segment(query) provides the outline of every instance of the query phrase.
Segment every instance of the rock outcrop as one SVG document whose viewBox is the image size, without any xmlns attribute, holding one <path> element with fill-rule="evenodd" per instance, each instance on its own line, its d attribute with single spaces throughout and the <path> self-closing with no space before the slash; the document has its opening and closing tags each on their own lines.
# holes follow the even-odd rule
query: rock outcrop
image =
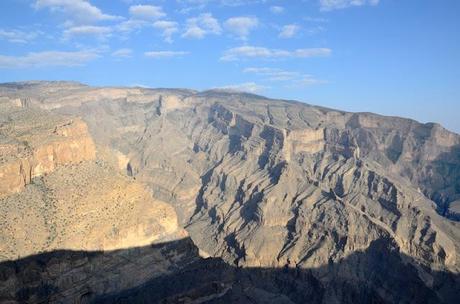
<svg viewBox="0 0 460 304">
<path fill-rule="evenodd" d="M 89 134 L 85 123 L 79 119 L 68 119 L 56 116 L 40 111 L 12 107 L 2 106 L 1 110 L 0 135 L 0 177 L 3 181 L 0 185 L 0 197 L 20 191 L 34 178 L 51 172 L 58 166 L 66 164 L 78 163 L 82 161 L 95 159 L 96 154 L 94 142 Z"/>
</svg>

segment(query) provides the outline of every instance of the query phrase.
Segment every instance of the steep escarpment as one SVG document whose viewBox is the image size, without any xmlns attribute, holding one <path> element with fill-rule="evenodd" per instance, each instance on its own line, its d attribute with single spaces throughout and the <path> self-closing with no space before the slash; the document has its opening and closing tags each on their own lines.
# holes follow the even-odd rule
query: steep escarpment
<svg viewBox="0 0 460 304">
<path fill-rule="evenodd" d="M 455 216 L 448 211 L 451 203 L 457 200 L 459 195 L 460 153 L 460 139 L 458 135 L 446 130 L 439 125 L 431 123 L 423 125 L 413 121 L 396 118 L 390 120 L 374 115 L 355 114 L 347 124 L 347 128 L 351 130 L 353 137 L 366 144 L 361 144 L 361 150 L 367 159 L 377 162 L 391 171 L 411 181 L 413 187 L 418 188 L 429 199 L 436 203 L 438 212 L 445 216 Z"/>
<path fill-rule="evenodd" d="M 85 123 L 81 120 L 54 116 L 42 111 L 30 110 L 2 105 L 0 127 L 0 176 L 2 180 L 0 187 L 0 192 L 2 196 L 20 191 L 34 178 L 51 172 L 58 166 L 66 164 L 78 163 L 82 161 L 95 159 L 96 152 L 94 143 L 89 134 Z"/>
<path fill-rule="evenodd" d="M 281 301 L 299 303 L 363 302 L 372 299 L 378 302 L 417 301 L 453 303 L 459 286 L 460 256 L 460 226 L 454 219 L 458 216 L 457 203 L 460 197 L 460 137 L 435 124 L 421 124 L 411 120 L 364 113 L 349 113 L 295 102 L 269 99 L 254 95 L 220 91 L 196 92 L 186 90 L 102 88 L 94 88 L 69 84 L 39 83 L 1 89 L 8 100 L 26 100 L 27 107 L 49 109 L 55 113 L 80 116 L 88 125 L 88 129 L 97 144 L 107 147 L 123 177 L 145 184 L 148 190 L 145 200 L 168 203 L 178 213 L 177 226 L 185 228 L 202 255 L 225 261 L 226 265 L 198 259 L 178 272 L 167 274 L 176 280 L 196 270 L 216 284 L 197 286 L 183 280 L 191 289 L 169 286 L 164 277 L 151 280 L 139 294 L 134 290 L 118 295 L 107 296 L 108 301 L 125 297 L 177 300 L 190 297 L 198 301 L 216 303 L 226 300 L 257 299 L 259 294 Z M 225 273 L 223 282 L 207 274 L 206 266 Z M 171 291 L 158 298 L 148 290 L 158 290 L 160 285 Z M 94 239 L 109 240 L 112 235 L 103 229 Z M 128 211 L 122 208 L 115 218 L 108 212 L 104 218 L 111 222 Z M 93 230 L 71 223 L 65 225 L 90 234 Z M 74 205 L 84 205 L 94 194 L 89 191 L 86 199 L 72 201 Z M 68 191 L 50 188 L 46 177 L 41 179 L 52 194 Z M 128 205 L 141 211 L 148 207 L 138 202 Z M 109 179 L 102 178 L 97 184 L 110 184 Z M 316 298 L 311 290 L 321 290 Z M 134 212 L 134 216 L 142 219 L 143 214 Z M 283 286 L 279 276 L 289 283 Z"/>
</svg>

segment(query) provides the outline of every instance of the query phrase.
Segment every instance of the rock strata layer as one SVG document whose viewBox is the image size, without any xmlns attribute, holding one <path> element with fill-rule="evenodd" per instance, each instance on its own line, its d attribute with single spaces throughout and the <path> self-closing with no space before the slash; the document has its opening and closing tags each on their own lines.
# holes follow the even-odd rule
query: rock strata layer
<svg viewBox="0 0 460 304">
<path fill-rule="evenodd" d="M 85 123 L 79 119 L 68 119 L 40 111 L 11 107 L 2 105 L 0 110 L 2 115 L 0 125 L 0 177 L 3 181 L 0 185 L 0 196 L 18 192 L 34 178 L 52 172 L 57 166 L 78 163 L 82 161 L 95 159 L 96 152 L 94 143 L 89 134 Z"/>
</svg>

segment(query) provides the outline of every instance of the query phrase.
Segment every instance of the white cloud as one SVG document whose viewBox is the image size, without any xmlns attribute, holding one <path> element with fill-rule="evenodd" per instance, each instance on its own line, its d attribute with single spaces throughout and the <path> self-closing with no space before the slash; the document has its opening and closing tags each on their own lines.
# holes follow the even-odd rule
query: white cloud
<svg viewBox="0 0 460 304">
<path fill-rule="evenodd" d="M 308 22 L 315 23 L 325 23 L 329 22 L 329 20 L 325 18 L 319 17 L 304 17 L 303 19 Z"/>
<path fill-rule="evenodd" d="M 103 13 L 100 9 L 94 6 L 87 1 L 83 0 L 36 0 L 34 6 L 37 9 L 49 8 L 53 12 L 62 13 L 73 20 L 72 24 L 73 23 L 84 23 L 101 21 L 108 20 L 116 20 L 121 19 L 121 17 L 107 14 Z"/>
<path fill-rule="evenodd" d="M 152 21 L 159 19 L 166 15 L 163 10 L 160 6 L 144 5 L 133 5 L 129 7 L 129 12 L 131 16 L 128 20 L 123 21 L 116 26 L 116 30 L 126 34 L 130 33 L 134 31 L 138 31 L 146 27 L 154 27 L 156 20 L 153 24 Z M 157 28 L 159 28 L 157 23 Z"/>
<path fill-rule="evenodd" d="M 249 67 L 251 68 L 247 68 L 242 72 L 246 73 L 250 73 L 255 74 L 260 76 L 264 76 L 266 80 L 271 81 L 284 81 L 291 80 L 300 76 L 300 74 L 296 72 L 290 72 L 279 69 L 263 67 L 261 68 Z"/>
<path fill-rule="evenodd" d="M 305 32 L 309 35 L 315 35 L 321 32 L 323 32 L 327 29 L 325 27 L 321 26 L 314 26 L 312 27 L 311 27 L 305 30 Z"/>
<path fill-rule="evenodd" d="M 279 37 L 282 38 L 291 38 L 295 36 L 298 32 L 300 30 L 300 26 L 294 24 L 291 24 L 283 26 L 279 34 Z"/>
<path fill-rule="evenodd" d="M 129 32 L 140 30 L 145 27 L 153 25 L 151 23 L 143 20 L 139 20 L 129 19 L 118 24 L 116 27 L 117 30 L 124 33 L 131 33 Z"/>
<path fill-rule="evenodd" d="M 226 90 L 240 92 L 244 92 L 255 93 L 263 91 L 269 87 L 265 86 L 259 85 L 253 82 L 248 82 L 244 83 L 224 86 L 215 88 L 216 89 L 222 90 Z"/>
<path fill-rule="evenodd" d="M 145 52 L 144 55 L 148 57 L 157 59 L 162 58 L 181 57 L 189 54 L 189 52 L 181 51 L 152 51 L 148 52 Z"/>
<path fill-rule="evenodd" d="M 264 3 L 268 0 L 219 0 L 220 4 L 226 6 L 240 6 L 259 3 Z"/>
<path fill-rule="evenodd" d="M 211 4 L 220 6 L 225 7 L 236 7 L 240 6 L 251 5 L 260 3 L 267 4 L 265 3 L 271 0 L 175 0 L 181 7 L 177 12 L 184 14 L 188 14 L 193 11 L 202 10 L 206 8 Z"/>
<path fill-rule="evenodd" d="M 131 16 L 135 19 L 148 20 L 152 20 L 159 19 L 166 16 L 166 15 L 163 11 L 162 7 L 158 6 L 148 5 L 134 5 L 129 7 L 129 12 Z"/>
<path fill-rule="evenodd" d="M 132 50 L 128 48 L 121 48 L 123 49 L 119 49 L 111 53 L 113 54 L 110 54 L 114 57 L 121 58 L 130 58 L 132 55 Z"/>
<path fill-rule="evenodd" d="M 187 19 L 186 30 L 182 36 L 183 37 L 188 38 L 203 39 L 206 35 L 213 34 L 217 35 L 221 34 L 222 29 L 217 19 L 216 19 L 209 13 L 204 13 L 196 17 Z"/>
<path fill-rule="evenodd" d="M 244 69 L 243 73 L 249 73 L 257 75 L 263 77 L 264 81 L 281 82 L 289 82 L 289 86 L 305 86 L 318 84 L 325 83 L 325 81 L 317 79 L 311 75 L 297 72 L 287 71 L 281 69 L 264 67 L 252 67 Z"/>
<path fill-rule="evenodd" d="M 324 84 L 328 83 L 327 81 L 323 80 L 317 79 L 310 75 L 305 75 L 301 78 L 293 81 L 295 82 L 289 85 L 292 87 L 299 86 L 307 86 L 320 84 Z"/>
<path fill-rule="evenodd" d="M 178 26 L 177 22 L 161 20 L 162 21 L 157 21 L 152 24 L 154 28 L 162 30 L 162 35 L 166 42 L 171 43 L 173 42 L 172 37 L 174 33 L 178 32 Z"/>
<path fill-rule="evenodd" d="M 258 18 L 254 17 L 232 17 L 234 18 L 230 18 L 225 21 L 224 25 L 227 30 L 241 39 L 246 40 L 252 30 L 256 28 L 259 24 Z"/>
<path fill-rule="evenodd" d="M 339 9 L 343 9 L 349 7 L 355 6 L 372 5 L 374 6 L 379 4 L 380 0 L 320 0 L 320 9 L 324 11 L 329 11 Z"/>
<path fill-rule="evenodd" d="M 308 49 L 298 49 L 292 52 L 291 51 L 291 56 L 294 57 L 302 58 L 315 57 L 321 57 L 328 56 L 332 53 L 331 49 L 325 48 L 310 48 Z"/>
<path fill-rule="evenodd" d="M 83 26 L 79 26 L 71 27 L 65 30 L 63 34 L 65 40 L 76 36 L 95 36 L 98 38 L 104 38 L 108 36 L 112 31 L 113 30 L 109 27 L 103 26 L 97 26 L 85 25 Z"/>
<path fill-rule="evenodd" d="M 5 40 L 12 43 L 27 43 L 35 39 L 40 35 L 44 33 L 37 31 L 27 31 L 27 32 L 22 30 L 12 29 L 10 30 L 0 29 L 0 39 Z"/>
<path fill-rule="evenodd" d="M 242 46 L 226 50 L 223 55 L 220 59 L 224 61 L 234 61 L 239 60 L 245 58 L 267 58 L 265 59 L 274 58 L 297 58 L 320 57 L 328 56 L 332 53 L 331 49 L 325 48 L 316 48 L 298 49 L 291 51 L 279 49 L 271 49 L 263 47 L 247 46 Z"/>
<path fill-rule="evenodd" d="M 168 42 L 172 42 L 172 35 L 178 31 L 178 25 L 176 22 L 164 20 L 158 20 L 153 22 L 141 19 L 131 18 L 118 24 L 115 28 L 118 31 L 124 34 L 128 34 L 135 31 L 139 31 L 147 27 L 152 27 L 161 30 L 163 38 Z"/>
<path fill-rule="evenodd" d="M 283 8 L 285 7 L 279 6 L 271 6 L 270 8 L 270 12 L 274 14 L 279 14 L 283 13 L 285 9 Z"/>
<path fill-rule="evenodd" d="M 29 68 L 52 67 L 62 66 L 69 67 L 81 66 L 90 61 L 99 57 L 99 52 L 94 50 L 90 50 L 86 51 L 73 51 L 75 52 L 57 51 L 31 52 L 23 56 L 10 56 L 0 55 L 0 68 Z"/>
<path fill-rule="evenodd" d="M 265 0 L 177 0 L 178 3 L 181 4 L 189 6 L 190 9 L 197 9 L 202 8 L 209 4 L 213 3 L 218 4 L 224 6 L 240 6 L 259 3 L 264 3 L 267 1 Z"/>
</svg>

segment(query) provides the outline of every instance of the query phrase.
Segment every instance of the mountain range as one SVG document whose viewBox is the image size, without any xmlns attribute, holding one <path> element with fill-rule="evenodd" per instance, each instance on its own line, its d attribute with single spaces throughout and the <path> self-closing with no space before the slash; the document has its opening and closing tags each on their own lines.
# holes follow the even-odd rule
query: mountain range
<svg viewBox="0 0 460 304">
<path fill-rule="evenodd" d="M 381 303 L 457 303 L 460 292 L 460 136 L 435 123 L 423 124 L 413 120 L 367 113 L 351 113 L 293 101 L 271 99 L 256 95 L 226 90 L 197 91 L 184 89 L 159 89 L 89 86 L 73 82 L 32 81 L 0 84 L 0 303 Z"/>
</svg>

